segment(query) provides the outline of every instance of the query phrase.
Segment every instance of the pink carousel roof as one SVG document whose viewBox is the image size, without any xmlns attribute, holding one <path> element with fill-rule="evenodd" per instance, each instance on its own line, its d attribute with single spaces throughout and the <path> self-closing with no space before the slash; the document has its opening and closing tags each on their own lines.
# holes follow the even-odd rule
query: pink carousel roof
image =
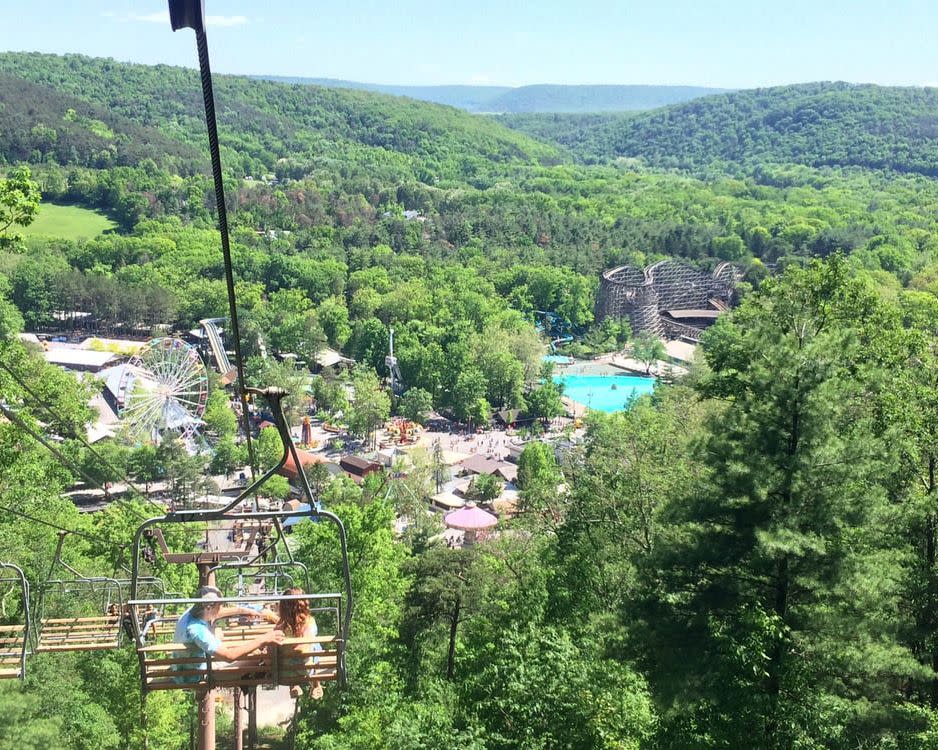
<svg viewBox="0 0 938 750">
<path fill-rule="evenodd" d="M 460 509 L 446 514 L 443 521 L 447 527 L 466 531 L 472 531 L 489 528 L 497 524 L 498 520 L 496 516 L 482 509 L 477 507 L 475 503 L 470 502 Z"/>
</svg>

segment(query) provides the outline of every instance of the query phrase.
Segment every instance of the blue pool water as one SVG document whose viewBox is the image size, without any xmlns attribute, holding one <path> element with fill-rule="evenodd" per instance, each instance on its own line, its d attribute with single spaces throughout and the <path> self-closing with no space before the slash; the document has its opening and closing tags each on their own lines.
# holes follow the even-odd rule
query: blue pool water
<svg viewBox="0 0 938 750">
<path fill-rule="evenodd" d="M 553 381 L 564 384 L 563 394 L 573 400 L 590 408 L 605 412 L 614 412 L 626 408 L 631 400 L 640 395 L 653 392 L 655 382 L 655 378 L 626 375 L 593 375 L 568 374 L 554 376 Z"/>
</svg>

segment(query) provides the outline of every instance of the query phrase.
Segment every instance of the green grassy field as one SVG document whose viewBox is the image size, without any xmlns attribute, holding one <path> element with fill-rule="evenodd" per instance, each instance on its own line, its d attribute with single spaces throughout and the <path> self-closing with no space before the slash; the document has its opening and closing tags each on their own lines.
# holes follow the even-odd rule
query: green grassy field
<svg viewBox="0 0 938 750">
<path fill-rule="evenodd" d="M 33 223 L 21 231 L 24 236 L 38 236 L 68 239 L 92 238 L 109 229 L 116 227 L 116 224 L 105 216 L 95 211 L 76 206 L 42 203 L 37 217 Z"/>
</svg>

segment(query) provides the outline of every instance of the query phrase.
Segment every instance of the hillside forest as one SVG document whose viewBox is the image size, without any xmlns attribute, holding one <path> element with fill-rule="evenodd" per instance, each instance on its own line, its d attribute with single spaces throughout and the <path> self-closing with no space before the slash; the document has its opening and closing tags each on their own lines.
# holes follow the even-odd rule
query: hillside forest
<svg viewBox="0 0 938 750">
<path fill-rule="evenodd" d="M 809 748 L 925 750 L 938 747 L 938 438 L 938 188 L 932 167 L 935 91 L 820 84 L 721 94 L 644 113 L 493 118 L 366 91 L 217 75 L 215 87 L 245 364 L 250 383 L 298 386 L 295 367 L 260 357 L 262 346 L 308 364 L 327 346 L 355 360 L 351 403 L 345 381 L 315 380 L 317 403 L 368 426 L 370 410 L 442 414 L 479 425 L 501 408 L 524 409 L 544 422 L 557 414 L 558 391 L 541 362 L 548 346 L 536 326 L 537 311 L 554 313 L 579 331 L 568 352 L 581 356 L 623 348 L 628 328 L 593 318 L 599 275 L 605 267 L 675 258 L 704 269 L 728 259 L 745 269 L 734 309 L 707 332 L 691 372 L 614 414 L 589 413 L 584 437 L 561 452 L 535 439 L 519 458 L 520 511 L 494 539 L 460 550 L 438 543 L 439 521 L 423 512 L 434 482 L 432 461 L 361 483 L 317 477 L 317 498 L 346 523 L 356 602 L 348 647 L 349 685 L 301 702 L 293 728 L 269 741 L 298 748 L 638 749 Z M 66 465 L 12 420 L 0 419 L 0 560 L 17 560 L 34 587 L 48 574 L 60 526 L 73 531 L 64 560 L 88 575 L 107 575 L 126 562 L 124 546 L 149 508 L 145 498 L 126 498 L 82 514 L 66 493 L 83 472 L 112 480 L 76 438 L 90 421 L 88 384 L 48 364 L 15 334 L 59 331 L 120 336 L 187 330 L 228 313 L 197 72 L 70 55 L 0 53 L 0 403 L 32 431 L 53 437 Z M 149 696 L 144 727 L 136 654 L 130 645 L 111 651 L 34 655 L 24 684 L 0 683 L 0 748 L 181 750 L 188 747 L 192 701 L 179 690 Z M 183 499 L 206 475 L 239 465 L 236 420 L 214 382 L 206 418 L 218 440 L 215 455 L 182 456 L 178 443 L 100 449 L 140 485 L 166 480 Z M 306 523 L 293 532 L 294 553 L 322 590 L 337 586 L 336 540 L 327 525 Z M 52 237 L 26 231 L 44 205 L 68 205 L 106 215 L 114 228 L 88 239 Z M 383 386 L 391 327 L 405 392 L 392 402 Z M 193 576 L 157 558 L 151 566 L 175 591 L 194 591 Z M 18 615 L 0 595 L 0 623 Z"/>
</svg>

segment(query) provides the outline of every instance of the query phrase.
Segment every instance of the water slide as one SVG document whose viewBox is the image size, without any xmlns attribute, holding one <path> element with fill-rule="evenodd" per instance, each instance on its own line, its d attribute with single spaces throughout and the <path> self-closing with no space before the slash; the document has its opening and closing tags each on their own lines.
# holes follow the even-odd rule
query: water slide
<svg viewBox="0 0 938 750">
<path fill-rule="evenodd" d="M 557 338 L 550 340 L 550 351 L 555 353 L 557 346 L 567 343 L 572 342 L 575 338 L 571 335 L 568 335 Z"/>
<path fill-rule="evenodd" d="M 200 326 L 205 330 L 211 352 L 223 380 L 226 384 L 232 382 L 236 376 L 236 372 L 230 361 L 226 350 L 223 344 L 217 323 L 225 321 L 224 317 L 223 318 L 205 319 L 200 321 Z"/>
</svg>

